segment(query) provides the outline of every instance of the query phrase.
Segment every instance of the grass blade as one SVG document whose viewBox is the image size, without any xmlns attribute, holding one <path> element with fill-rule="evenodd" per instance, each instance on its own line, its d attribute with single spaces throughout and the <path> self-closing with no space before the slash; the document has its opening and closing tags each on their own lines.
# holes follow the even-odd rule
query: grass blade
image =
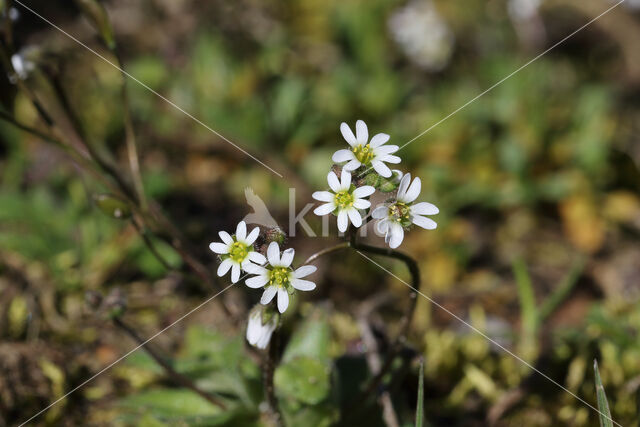
<svg viewBox="0 0 640 427">
<path fill-rule="evenodd" d="M 418 395 L 417 399 L 416 420 L 415 427 L 423 427 L 424 421 L 424 360 L 421 359 L 420 363 L 419 376 Z"/>
<path fill-rule="evenodd" d="M 600 412 L 599 417 L 601 427 L 613 427 L 613 423 L 607 399 L 598 368 L 597 360 L 594 360 L 594 366 L 596 389 L 597 398 L 597 402 L 598 408 Z"/>
</svg>

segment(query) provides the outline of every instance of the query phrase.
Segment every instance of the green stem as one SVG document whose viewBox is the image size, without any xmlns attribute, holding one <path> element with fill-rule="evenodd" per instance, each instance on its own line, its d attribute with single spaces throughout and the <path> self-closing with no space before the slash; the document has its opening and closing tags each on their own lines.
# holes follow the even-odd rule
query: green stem
<svg viewBox="0 0 640 427">
<path fill-rule="evenodd" d="M 309 264 L 313 262 L 317 259 L 327 254 L 343 249 L 347 248 L 351 246 L 349 242 L 342 242 L 335 245 L 321 250 L 313 254 L 306 259 L 303 265 Z"/>
</svg>

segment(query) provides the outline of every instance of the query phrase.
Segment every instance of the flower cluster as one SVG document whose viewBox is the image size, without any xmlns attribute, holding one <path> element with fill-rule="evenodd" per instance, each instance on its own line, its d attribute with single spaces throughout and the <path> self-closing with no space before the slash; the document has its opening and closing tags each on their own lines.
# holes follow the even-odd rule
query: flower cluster
<svg viewBox="0 0 640 427">
<path fill-rule="evenodd" d="M 316 286 L 314 282 L 303 279 L 316 271 L 316 266 L 305 265 L 295 269 L 291 267 L 295 253 L 294 249 L 290 248 L 281 252 L 278 242 L 271 240 L 266 251 L 266 257 L 256 249 L 256 242 L 260 234 L 260 228 L 256 227 L 247 234 L 246 222 L 242 221 L 236 227 L 235 234 L 231 235 L 224 231 L 220 231 L 219 235 L 222 242 L 213 242 L 209 245 L 210 249 L 218 255 L 221 261 L 217 271 L 218 276 L 223 276 L 231 270 L 231 283 L 237 283 L 241 278 L 241 271 L 248 273 L 243 278 L 252 275 L 253 277 L 246 278 L 245 283 L 249 288 L 264 288 L 260 303 L 265 306 L 271 303 L 277 294 L 277 308 L 280 313 L 284 313 L 289 305 L 289 297 L 296 291 L 312 291 Z M 271 336 L 277 325 L 279 317 L 275 315 L 269 315 L 265 320 L 265 315 L 268 311 L 254 309 L 249 318 L 247 333 L 247 339 L 249 343 L 259 348 L 266 348 Z M 271 233 L 267 232 L 264 237 L 268 239 L 273 237 Z"/>
<path fill-rule="evenodd" d="M 351 148 L 338 150 L 331 159 L 338 163 L 343 163 L 340 180 L 333 171 L 328 174 L 327 181 L 331 191 L 318 191 L 313 193 L 312 198 L 324 203 L 314 210 L 315 214 L 321 216 L 332 213 L 337 216 L 337 225 L 340 232 L 346 232 L 349 222 L 357 229 L 363 224 L 363 215 L 367 218 L 372 202 L 366 198 L 372 195 L 377 190 L 384 194 L 396 190 L 395 195 L 376 207 L 371 213 L 371 217 L 376 220 L 376 231 L 385 237 L 385 242 L 392 248 L 397 248 L 404 240 L 404 232 L 414 225 L 427 229 L 435 229 L 438 224 L 423 215 L 436 215 L 439 211 L 435 205 L 425 202 L 416 202 L 421 190 L 421 180 L 417 177 L 411 182 L 411 175 L 396 170 L 392 171 L 385 163 L 398 164 L 402 159 L 392 154 L 400 149 L 395 145 L 385 145 L 390 139 L 389 135 L 382 133 L 376 134 L 368 141 L 368 128 L 362 120 L 357 120 L 355 136 L 346 123 L 342 123 L 340 129 L 344 138 Z M 370 183 L 375 185 L 359 185 L 359 183 Z"/>
</svg>

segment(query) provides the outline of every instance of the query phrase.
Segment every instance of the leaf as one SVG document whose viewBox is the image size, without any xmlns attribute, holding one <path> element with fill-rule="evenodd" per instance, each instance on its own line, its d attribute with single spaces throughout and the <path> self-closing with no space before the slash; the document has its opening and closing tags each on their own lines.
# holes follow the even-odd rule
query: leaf
<svg viewBox="0 0 640 427">
<path fill-rule="evenodd" d="M 307 356 L 300 356 L 278 366 L 275 373 L 274 382 L 278 393 L 306 404 L 313 405 L 320 403 L 329 395 L 330 387 L 330 370 L 329 365 L 311 357 Z"/>
<path fill-rule="evenodd" d="M 415 427 L 422 427 L 424 423 L 424 360 L 420 361 L 419 377 L 418 394 L 417 399 L 416 420 Z"/>
<path fill-rule="evenodd" d="M 600 375 L 598 368 L 597 360 L 594 360 L 594 368 L 596 388 L 597 400 L 599 412 L 600 427 L 613 427 L 613 422 L 605 392 Z"/>
<path fill-rule="evenodd" d="M 105 194 L 95 196 L 95 200 L 96 204 L 101 211 L 107 215 L 113 218 L 122 219 L 128 219 L 131 215 L 131 211 L 130 207 L 127 202 L 118 198 L 114 196 Z"/>
<path fill-rule="evenodd" d="M 308 317 L 305 321 L 294 333 L 288 345 L 282 358 L 283 363 L 290 361 L 299 356 L 308 356 L 321 361 L 329 361 L 330 330 L 326 314 L 318 310 Z"/>
<path fill-rule="evenodd" d="M 121 406 L 162 418 L 171 418 L 187 416 L 202 416 L 219 414 L 221 410 L 202 397 L 189 390 L 181 389 L 155 389 L 125 398 L 120 403 Z"/>
</svg>

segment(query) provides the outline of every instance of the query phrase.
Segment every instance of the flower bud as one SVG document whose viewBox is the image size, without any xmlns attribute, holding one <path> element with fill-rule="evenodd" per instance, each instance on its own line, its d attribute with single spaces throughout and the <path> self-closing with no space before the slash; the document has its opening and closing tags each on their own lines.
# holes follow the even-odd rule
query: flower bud
<svg viewBox="0 0 640 427">
<path fill-rule="evenodd" d="M 258 304 L 250 312 L 247 326 L 246 337 L 247 341 L 252 345 L 260 349 L 265 349 L 268 345 L 272 335 L 278 325 L 279 319 L 279 314 L 269 306 Z"/>
</svg>

